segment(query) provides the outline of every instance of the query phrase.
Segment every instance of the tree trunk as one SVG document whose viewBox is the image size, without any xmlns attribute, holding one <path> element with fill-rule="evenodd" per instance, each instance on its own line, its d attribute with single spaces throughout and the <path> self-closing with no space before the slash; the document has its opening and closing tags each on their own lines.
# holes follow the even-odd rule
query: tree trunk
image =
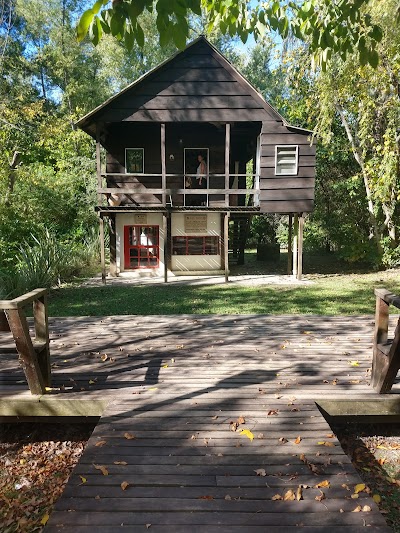
<svg viewBox="0 0 400 533">
<path fill-rule="evenodd" d="M 340 104 L 336 104 L 336 109 L 338 112 L 349 141 L 351 145 L 354 157 L 361 169 L 367 199 L 369 216 L 372 234 L 376 242 L 377 249 L 379 254 L 382 254 L 382 246 L 380 240 L 381 235 L 380 235 L 378 223 L 374 211 L 374 204 L 372 198 L 371 190 L 369 185 L 367 172 L 366 171 L 364 159 L 346 118 L 344 110 Z"/>
<path fill-rule="evenodd" d="M 5 204 L 10 206 L 11 200 L 11 196 L 14 190 L 15 181 L 16 175 L 16 170 L 20 162 L 21 156 L 21 152 L 15 150 L 11 163 L 9 164 L 8 177 L 8 185 L 5 198 Z"/>
</svg>

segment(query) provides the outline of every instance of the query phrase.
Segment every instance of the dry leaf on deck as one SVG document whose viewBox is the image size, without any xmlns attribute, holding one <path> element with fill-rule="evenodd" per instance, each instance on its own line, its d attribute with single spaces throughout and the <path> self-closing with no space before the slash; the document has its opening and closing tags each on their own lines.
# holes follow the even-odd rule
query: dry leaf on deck
<svg viewBox="0 0 400 533">
<path fill-rule="evenodd" d="M 353 361 L 349 361 L 350 366 L 356 367 L 360 366 L 360 363 L 358 361 L 354 360 Z"/>
<path fill-rule="evenodd" d="M 216 415 L 212 417 L 212 420 L 217 420 L 218 419 L 218 415 Z"/>
<path fill-rule="evenodd" d="M 278 500 L 282 500 L 283 499 L 281 495 L 279 494 L 277 494 L 273 496 L 272 499 L 274 501 Z"/>
<path fill-rule="evenodd" d="M 303 499 L 302 491 L 302 487 L 300 485 L 297 489 L 296 494 L 296 500 L 299 501 Z"/>
<path fill-rule="evenodd" d="M 106 354 L 102 354 L 101 356 L 101 360 L 104 362 L 108 359 L 108 355 Z"/>
<path fill-rule="evenodd" d="M 320 502 L 326 498 L 324 493 L 321 491 L 320 490 L 320 495 L 317 495 L 315 498 L 315 500 Z"/>
<path fill-rule="evenodd" d="M 284 498 L 284 501 L 291 501 L 296 499 L 294 492 L 290 489 L 284 494 L 283 500 Z"/>
<path fill-rule="evenodd" d="M 300 443 L 302 439 L 301 440 L 301 436 L 298 436 L 295 440 L 294 442 L 295 444 L 299 444 Z"/>
<path fill-rule="evenodd" d="M 106 467 L 101 465 L 98 465 L 94 464 L 95 469 L 100 470 L 104 476 L 108 476 L 109 474 L 109 473 Z"/>
<path fill-rule="evenodd" d="M 357 494 L 360 492 L 364 491 L 366 489 L 366 485 L 363 483 L 359 483 L 361 484 L 357 484 L 354 489 L 354 493 Z"/>
<path fill-rule="evenodd" d="M 360 505 L 359 505 L 351 512 L 361 512 L 362 509 Z"/>
<path fill-rule="evenodd" d="M 247 429 L 245 429 L 240 432 L 240 435 L 244 435 L 248 437 L 252 442 L 254 438 L 254 437 L 253 433 L 249 430 Z"/>
<path fill-rule="evenodd" d="M 369 505 L 365 505 L 362 507 L 362 511 L 365 512 L 371 512 L 371 507 Z"/>
<path fill-rule="evenodd" d="M 257 469 L 253 471 L 256 472 L 257 476 L 265 477 L 267 475 L 265 469 Z"/>
<path fill-rule="evenodd" d="M 278 415 L 279 409 L 272 409 L 267 412 L 267 416 L 269 416 Z"/>
<path fill-rule="evenodd" d="M 95 447 L 100 447 L 104 446 L 107 442 L 108 441 L 102 440 L 100 441 L 98 441 L 95 445 Z"/>
<path fill-rule="evenodd" d="M 314 486 L 316 488 L 329 488 L 330 486 L 330 482 L 327 480 L 325 480 L 319 483 Z"/>
<path fill-rule="evenodd" d="M 245 424 L 245 418 L 243 416 L 239 416 L 237 420 L 237 423 L 240 424 Z"/>
<path fill-rule="evenodd" d="M 128 432 L 125 432 L 124 434 L 124 438 L 128 440 L 136 439 L 134 438 L 136 437 L 132 434 Z"/>
<path fill-rule="evenodd" d="M 147 525 L 146 523 L 146 528 L 149 529 L 150 528 L 152 524 L 148 523 Z"/>
<path fill-rule="evenodd" d="M 84 477 L 80 475 L 79 477 L 80 477 L 82 484 L 86 483 L 87 481 L 88 480 Z"/>
<path fill-rule="evenodd" d="M 124 465 L 124 466 L 128 464 L 126 461 L 114 461 L 114 464 L 117 465 Z"/>
<path fill-rule="evenodd" d="M 212 500 L 215 498 L 211 495 L 203 495 L 205 496 L 201 496 L 197 499 L 208 500 Z"/>
<path fill-rule="evenodd" d="M 236 422 L 230 422 L 230 430 L 234 432 L 236 431 L 239 426 L 240 425 Z"/>
<path fill-rule="evenodd" d="M 232 498 L 229 494 L 228 494 L 227 494 L 224 499 L 228 501 L 233 499 Z"/>
<path fill-rule="evenodd" d="M 378 494 L 374 494 L 373 497 L 372 497 L 375 502 L 375 503 L 379 504 L 381 501 L 381 496 Z"/>
<path fill-rule="evenodd" d="M 281 443 L 283 444 L 288 442 L 288 440 L 284 437 L 282 437 L 278 439 L 280 443 Z"/>
<path fill-rule="evenodd" d="M 129 483 L 125 481 L 123 482 L 122 482 L 120 486 L 121 486 L 121 489 L 125 491 L 126 489 L 129 485 Z"/>
</svg>

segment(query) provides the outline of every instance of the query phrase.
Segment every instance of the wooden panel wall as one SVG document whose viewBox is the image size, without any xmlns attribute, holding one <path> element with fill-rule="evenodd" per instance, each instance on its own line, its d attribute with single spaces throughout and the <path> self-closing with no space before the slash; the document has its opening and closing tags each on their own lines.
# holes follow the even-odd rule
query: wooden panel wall
<svg viewBox="0 0 400 533">
<path fill-rule="evenodd" d="M 310 146 L 309 135 L 289 128 L 282 124 L 271 133 L 268 122 L 263 124 L 261 137 L 260 210 L 264 213 L 288 213 L 311 212 L 314 206 L 315 172 L 315 144 Z M 297 175 L 275 176 L 275 145 L 299 145 L 299 153 L 298 170 Z"/>
<path fill-rule="evenodd" d="M 156 71 L 136 86 L 132 87 L 112 101 L 101 111 L 97 115 L 96 119 L 104 122 L 127 121 L 155 122 L 249 121 L 277 120 L 276 113 L 266 108 L 259 99 L 254 97 L 254 91 L 243 80 L 239 78 L 230 65 L 225 64 L 212 48 L 205 41 L 199 41 Z"/>
</svg>

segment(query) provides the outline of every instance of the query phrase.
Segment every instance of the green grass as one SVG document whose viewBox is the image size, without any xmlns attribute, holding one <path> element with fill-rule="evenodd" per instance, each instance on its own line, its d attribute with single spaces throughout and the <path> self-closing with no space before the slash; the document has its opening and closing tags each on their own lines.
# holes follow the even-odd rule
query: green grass
<svg viewBox="0 0 400 533">
<path fill-rule="evenodd" d="M 69 286 L 52 291 L 49 302 L 49 316 L 103 316 L 133 314 L 153 315 L 158 314 L 304 314 L 331 315 L 373 314 L 375 309 L 374 287 L 385 287 L 396 293 L 400 293 L 400 270 L 392 270 L 387 272 L 331 274 L 309 274 L 305 278 L 312 280 L 313 284 L 298 286 L 266 286 L 252 287 L 229 284 L 202 286 L 191 286 L 172 283 L 164 285 L 138 285 L 89 287 Z"/>
</svg>

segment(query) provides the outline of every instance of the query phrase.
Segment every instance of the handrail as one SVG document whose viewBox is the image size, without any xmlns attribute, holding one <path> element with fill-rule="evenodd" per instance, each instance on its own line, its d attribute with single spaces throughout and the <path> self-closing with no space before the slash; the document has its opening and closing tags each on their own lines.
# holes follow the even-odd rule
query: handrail
<svg viewBox="0 0 400 533">
<path fill-rule="evenodd" d="M 25 294 L 10 300 L 0 300 L 0 310 L 15 309 L 19 309 L 24 307 L 47 294 L 47 289 L 43 288 L 39 288 L 31 291 Z"/>
<path fill-rule="evenodd" d="M 163 174 L 155 173 L 102 173 L 101 175 L 102 177 L 115 176 L 122 177 L 120 176 L 133 177 L 163 177 Z M 164 175 L 167 177 L 197 177 L 197 173 L 192 174 L 190 173 L 176 173 L 168 174 L 168 173 Z M 258 173 L 252 174 L 248 173 L 242 174 L 237 173 L 233 173 L 228 176 L 233 177 L 258 177 L 261 175 Z M 215 173 L 208 173 L 207 176 L 210 177 L 225 177 L 225 174 Z"/>
<path fill-rule="evenodd" d="M 143 188 L 138 189 L 118 188 L 100 188 L 97 193 L 104 194 L 125 194 L 129 195 L 138 194 L 162 194 L 164 191 L 167 194 L 196 194 L 200 195 L 209 194 L 228 194 L 232 195 L 243 194 L 256 194 L 260 192 L 259 189 L 210 189 L 206 188 L 202 189 L 193 189 L 189 188 L 183 189 L 176 189 L 172 188 L 162 189 Z"/>
<path fill-rule="evenodd" d="M 385 289 L 384 289 L 379 288 L 374 290 L 375 295 L 388 304 L 394 305 L 396 308 L 400 309 L 400 297 Z"/>
</svg>

